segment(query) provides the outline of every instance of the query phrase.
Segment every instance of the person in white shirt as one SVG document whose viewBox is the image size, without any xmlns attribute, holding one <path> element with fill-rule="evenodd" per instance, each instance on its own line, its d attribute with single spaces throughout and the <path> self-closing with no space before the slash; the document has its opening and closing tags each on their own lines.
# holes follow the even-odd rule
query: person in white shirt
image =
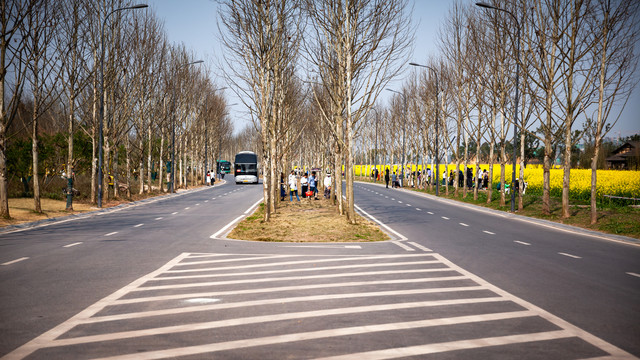
<svg viewBox="0 0 640 360">
<path fill-rule="evenodd" d="M 301 179 L 301 194 L 303 198 L 306 198 L 306 193 L 308 189 L 309 181 L 306 173 L 305 172 L 303 176 Z"/>
<path fill-rule="evenodd" d="M 290 190 L 290 201 L 293 201 L 293 194 L 295 193 L 297 200 L 300 201 L 300 199 L 298 195 L 297 186 L 297 178 L 294 174 L 294 171 L 291 171 L 291 173 L 289 176 L 289 182 L 288 182 Z"/>
<path fill-rule="evenodd" d="M 325 188 L 324 193 L 325 198 L 330 198 L 331 184 L 332 183 L 331 174 L 329 173 L 328 172 L 326 176 L 324 179 L 323 183 Z"/>
</svg>

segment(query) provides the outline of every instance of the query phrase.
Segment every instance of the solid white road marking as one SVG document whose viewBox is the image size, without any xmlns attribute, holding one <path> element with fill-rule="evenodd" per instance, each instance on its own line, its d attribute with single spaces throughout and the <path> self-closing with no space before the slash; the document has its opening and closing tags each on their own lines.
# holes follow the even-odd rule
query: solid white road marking
<svg viewBox="0 0 640 360">
<path fill-rule="evenodd" d="M 526 242 L 520 241 L 513 241 L 516 243 L 528 246 L 532 245 L 531 244 Z"/>
<path fill-rule="evenodd" d="M 202 330 L 233 326 L 298 319 L 337 315 L 365 313 L 373 311 L 386 311 L 398 309 L 409 309 L 432 305 L 432 302 L 425 301 L 412 303 L 386 304 L 346 308 L 328 309 L 258 316 L 221 320 L 184 325 L 169 326 L 152 329 L 128 331 L 110 334 L 89 336 L 67 339 L 55 340 L 53 346 L 61 346 L 101 341 L 105 341 L 145 336 Z M 532 312 L 524 310 L 511 312 L 433 319 L 410 322 L 396 323 L 400 328 L 390 327 L 386 330 L 396 330 L 416 327 L 417 323 L 424 327 L 502 320 L 532 316 Z M 322 333 L 328 334 L 333 330 L 321 330 Z M 345 329 L 355 329 L 364 327 L 353 327 Z M 316 333 L 312 332 L 302 333 L 300 335 Z M 386 331 L 383 328 L 376 331 Z"/>
<path fill-rule="evenodd" d="M 416 250 L 402 243 L 397 241 L 395 241 L 391 242 L 398 246 L 402 248 L 407 251 L 414 251 Z"/>
<path fill-rule="evenodd" d="M 492 233 L 494 232 L 484 230 L 483 233 L 485 233 L 491 235 L 495 235 L 495 233 Z"/>
<path fill-rule="evenodd" d="M 462 226 L 468 227 L 470 225 L 463 223 L 458 223 Z"/>
<path fill-rule="evenodd" d="M 394 230 L 385 224 L 381 222 L 375 218 L 371 215 L 367 213 L 358 206 L 354 204 L 354 207 L 360 212 L 364 214 L 374 221 L 380 225 L 400 238 L 399 240 L 407 240 L 407 238 L 403 235 Z"/>
<path fill-rule="evenodd" d="M 224 233 L 227 229 L 234 225 L 234 224 L 240 220 L 245 217 L 245 215 L 241 215 L 225 226 L 217 232 L 210 236 L 210 238 L 217 238 L 220 234 Z"/>
<path fill-rule="evenodd" d="M 4 266 L 9 265 L 22 261 L 29 259 L 29 257 L 23 257 L 18 259 L 17 259 L 7 262 L 0 264 Z"/>
<path fill-rule="evenodd" d="M 294 297 L 274 298 L 215 304 L 194 306 L 186 308 L 171 308 L 133 312 L 112 315 L 96 316 L 86 319 L 82 322 L 87 324 L 113 321 L 137 319 L 160 316 L 198 312 L 270 305 L 283 305 L 289 303 L 308 303 L 312 301 L 321 301 L 343 299 L 396 296 L 462 291 L 479 291 L 487 289 L 475 286 L 463 288 L 426 288 L 402 290 L 394 290 L 340 294 L 326 294 Z M 509 300 L 502 297 L 496 296 L 480 298 L 462 298 L 447 300 L 434 300 L 424 301 L 430 305 L 423 304 L 422 306 L 434 306 L 468 304 L 491 302 L 505 302 Z M 444 278 L 422 279 L 422 282 L 429 282 L 464 280 L 465 276 L 458 276 Z M 368 282 L 372 284 L 376 283 L 397 284 L 398 281 L 385 280 L 385 281 Z M 224 295 L 223 291 L 208 296 L 217 296 Z M 307 287 L 301 286 L 287 288 L 294 290 Z M 147 301 L 155 301 L 157 297 L 147 299 Z M 420 281 L 407 281 L 403 283 L 415 283 Z M 187 294 L 187 297 L 192 298 L 195 294 Z M 236 292 L 243 295 L 247 292 Z M 245 290 L 251 292 L 258 289 Z M 326 288 L 327 284 L 322 286 Z"/>
<path fill-rule="evenodd" d="M 627 272 L 626 274 L 633 276 L 638 277 L 640 278 L 640 274 L 635 273 L 631 272 Z"/>
<path fill-rule="evenodd" d="M 350 249 L 361 249 L 361 246 L 350 246 L 330 245 L 292 245 L 290 246 L 282 246 L 280 247 L 289 248 L 314 248 L 335 249 L 341 249 L 345 248 Z"/>
<path fill-rule="evenodd" d="M 145 224 L 142 223 L 135 225 L 134 228 L 140 227 L 144 225 Z"/>
<path fill-rule="evenodd" d="M 158 220 L 164 219 L 163 218 L 163 217 L 160 217 L 153 219 L 157 221 Z"/>
<path fill-rule="evenodd" d="M 117 232 L 113 232 L 103 235 L 106 236 L 111 236 L 116 234 L 119 232 L 115 231 Z"/>
<path fill-rule="evenodd" d="M 574 337 L 571 332 L 564 330 L 557 330 L 532 334 L 514 335 L 466 340 L 455 341 L 412 346 L 400 348 L 387 349 L 367 352 L 355 353 L 315 359 L 318 360 L 345 360 L 357 358 L 358 359 L 385 359 L 396 358 L 400 353 L 402 357 L 409 356 L 416 356 L 460 350 L 481 348 L 485 347 L 534 342 L 539 341 L 553 340 Z"/>
<path fill-rule="evenodd" d="M 415 242 L 408 242 L 419 249 L 424 251 L 427 252 L 432 252 L 432 250 L 421 245 Z"/>
<path fill-rule="evenodd" d="M 64 248 L 68 248 L 78 245 L 82 244 L 82 242 L 78 242 L 74 243 L 63 246 Z"/>
<path fill-rule="evenodd" d="M 564 320 L 510 293 L 490 283 L 478 276 L 461 268 L 439 254 L 431 255 L 436 258 L 454 270 L 468 277 L 473 281 L 481 285 L 486 287 L 493 292 L 521 306 L 534 312 L 540 317 L 569 332 L 574 336 L 578 337 L 610 354 L 613 359 L 633 358 L 632 355 L 619 348 Z"/>
<path fill-rule="evenodd" d="M 248 214 L 250 212 L 254 210 L 251 210 L 255 207 L 256 207 L 262 202 L 264 198 L 259 199 L 256 203 L 255 203 L 248 208 L 244 213 L 244 214 Z"/>
<path fill-rule="evenodd" d="M 576 259 L 581 259 L 581 257 L 579 256 L 574 255 L 566 253 L 560 252 L 558 252 L 558 254 L 569 257 Z"/>
</svg>

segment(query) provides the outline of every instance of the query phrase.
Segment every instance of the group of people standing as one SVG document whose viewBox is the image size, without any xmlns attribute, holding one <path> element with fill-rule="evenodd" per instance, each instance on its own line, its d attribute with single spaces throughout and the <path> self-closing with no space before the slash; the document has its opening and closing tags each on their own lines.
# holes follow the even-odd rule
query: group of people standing
<svg viewBox="0 0 640 360">
<path fill-rule="evenodd" d="M 298 202 L 300 201 L 300 197 L 298 193 L 298 181 L 300 184 L 302 198 L 312 198 L 318 200 L 317 196 L 318 178 L 315 171 L 310 174 L 307 172 L 303 173 L 300 177 L 292 170 L 290 173 L 286 184 L 289 190 L 290 201 L 293 201 L 294 194 Z M 280 185 L 280 189 L 281 201 L 284 201 L 286 195 L 284 174 L 281 172 Z M 330 174 L 328 174 L 324 181 L 325 189 L 325 193 L 327 187 L 330 189 L 331 183 Z M 327 186 L 327 179 L 328 179 L 328 185 Z"/>
<path fill-rule="evenodd" d="M 209 186 L 213 185 L 215 182 L 215 178 L 216 176 L 214 171 L 212 170 L 208 171 L 207 170 L 206 179 L 206 185 Z"/>
<path fill-rule="evenodd" d="M 384 169 L 384 180 L 386 184 L 386 188 L 389 188 L 389 183 L 391 183 L 392 188 L 399 188 L 403 187 L 405 179 L 409 180 L 409 186 L 413 187 L 413 181 L 414 177 L 417 177 L 418 184 L 422 182 L 424 177 L 424 181 L 429 185 L 437 179 L 433 179 L 433 173 L 430 167 L 425 170 L 410 173 L 407 178 L 403 170 L 391 172 L 388 167 Z M 462 187 L 466 185 L 469 188 L 474 188 L 476 179 L 474 176 L 473 171 L 470 167 L 467 170 L 465 175 L 462 170 L 459 170 L 458 179 L 458 186 Z M 489 181 L 489 174 L 486 169 L 484 170 L 478 168 L 477 176 L 479 180 L 479 189 L 487 189 Z M 452 186 L 455 179 L 455 173 L 452 169 L 447 177 L 447 170 L 445 169 L 442 174 L 441 184 Z M 376 167 L 371 174 L 374 182 L 380 180 L 380 173 Z"/>
</svg>

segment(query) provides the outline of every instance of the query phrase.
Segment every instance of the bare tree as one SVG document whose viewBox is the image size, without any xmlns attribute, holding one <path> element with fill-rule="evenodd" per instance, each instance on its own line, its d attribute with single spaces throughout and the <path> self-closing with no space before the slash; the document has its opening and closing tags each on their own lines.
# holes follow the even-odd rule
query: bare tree
<svg viewBox="0 0 640 360">
<path fill-rule="evenodd" d="M 6 159 L 7 143 L 7 130 L 16 118 L 23 92 L 27 67 L 21 58 L 25 55 L 28 38 L 23 35 L 27 25 L 27 16 L 37 7 L 41 4 L 41 0 L 33 0 L 29 1 L 2 1 L 0 7 L 0 32 L 2 36 L 0 40 L 0 149 L 0 217 L 10 219 L 8 200 L 8 179 Z"/>
<path fill-rule="evenodd" d="M 597 221 L 596 193 L 597 179 L 597 166 L 600 146 L 603 138 L 617 121 L 620 114 L 613 119 L 609 118 L 616 104 L 621 102 L 625 105 L 630 96 L 631 91 L 638 81 L 637 71 L 638 60 L 634 52 L 640 30 L 637 26 L 640 14 L 640 2 L 624 1 L 598 0 L 590 22 L 590 31 L 596 34 L 598 38 L 597 43 L 592 49 L 591 55 L 597 67 L 597 81 L 592 81 L 592 86 L 597 87 L 597 108 L 596 119 L 592 129 L 594 136 L 594 153 L 591 163 L 591 195 L 590 203 L 591 209 L 590 222 L 594 225 Z M 624 106 L 617 110 L 621 112 Z"/>
<path fill-rule="evenodd" d="M 31 117 L 32 155 L 32 171 L 34 203 L 34 212 L 42 213 L 40 198 L 40 192 L 38 146 L 39 120 L 59 99 L 60 94 L 56 89 L 60 73 L 60 61 L 53 55 L 55 51 L 54 38 L 57 31 L 57 23 L 56 19 L 60 13 L 59 3 L 52 3 L 45 1 L 41 6 L 36 7 L 27 15 L 26 26 L 23 30 L 22 36 L 27 38 L 26 51 L 22 61 L 26 61 L 27 73 L 27 79 L 31 92 L 33 104 Z"/>
<path fill-rule="evenodd" d="M 400 60 L 406 60 L 406 52 L 413 38 L 412 28 L 407 16 L 408 6 L 405 0 L 384 1 L 380 0 L 340 1 L 332 0 L 307 0 L 307 13 L 311 21 L 313 33 L 311 38 L 315 45 L 310 45 L 309 60 L 316 67 L 315 72 L 331 98 L 331 112 L 325 115 L 325 119 L 334 124 L 336 142 L 344 154 L 346 182 L 347 218 L 352 223 L 356 222 L 353 193 L 353 163 L 354 131 L 358 122 L 365 117 L 386 84 L 401 71 Z M 340 181 L 339 171 L 335 171 L 336 181 Z M 337 183 L 336 187 L 339 192 L 342 184 Z"/>
</svg>

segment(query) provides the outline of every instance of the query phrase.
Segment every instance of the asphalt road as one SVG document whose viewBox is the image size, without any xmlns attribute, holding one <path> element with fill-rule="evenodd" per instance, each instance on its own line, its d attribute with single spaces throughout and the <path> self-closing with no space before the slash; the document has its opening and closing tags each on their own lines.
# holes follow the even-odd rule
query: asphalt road
<svg viewBox="0 0 640 360">
<path fill-rule="evenodd" d="M 145 359 L 166 358 L 197 359 L 369 358 L 574 359 L 614 355 L 621 359 L 640 356 L 640 247 L 546 227 L 527 222 L 371 184 L 356 185 L 356 204 L 365 212 L 387 226 L 394 241 L 364 244 L 322 244 L 256 243 L 225 239 L 224 234 L 230 223 L 242 219 L 262 197 L 262 186 L 238 185 L 230 184 L 190 191 L 115 211 L 104 211 L 86 218 L 0 235 L 0 355 L 4 358 L 54 359 L 87 358 Z"/>
</svg>

